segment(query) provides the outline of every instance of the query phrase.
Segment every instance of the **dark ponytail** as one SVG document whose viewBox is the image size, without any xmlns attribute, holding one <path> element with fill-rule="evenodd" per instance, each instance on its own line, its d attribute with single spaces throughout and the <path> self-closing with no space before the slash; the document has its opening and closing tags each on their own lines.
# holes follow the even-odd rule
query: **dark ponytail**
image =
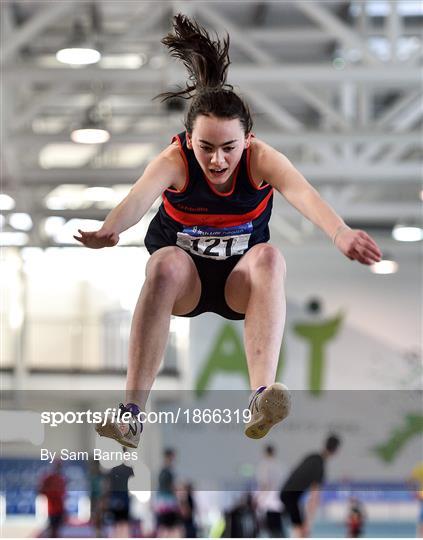
<svg viewBox="0 0 423 540">
<path fill-rule="evenodd" d="M 193 99 L 188 110 L 185 121 L 185 127 L 190 134 L 195 120 L 198 115 L 211 115 L 221 118 L 239 118 L 246 134 L 252 130 L 252 121 L 250 112 L 247 105 L 243 101 L 233 90 L 232 86 L 226 83 L 227 73 L 230 62 L 228 53 L 230 40 L 228 35 L 221 41 L 216 35 L 216 40 L 213 40 L 207 30 L 196 22 L 181 14 L 177 14 L 173 20 L 173 32 L 163 38 L 162 43 L 169 48 L 171 55 L 183 62 L 189 74 L 188 82 L 185 89 L 174 92 L 161 93 L 158 97 L 163 101 L 173 98 Z"/>
<path fill-rule="evenodd" d="M 218 39 L 213 41 L 206 29 L 194 21 L 190 21 L 185 15 L 179 14 L 174 17 L 174 33 L 170 33 L 162 39 L 162 43 L 169 49 L 172 56 L 182 61 L 187 69 L 191 83 L 186 86 L 185 90 L 173 93 L 169 92 L 161 95 L 162 96 L 190 98 L 192 93 L 198 89 L 223 88 L 226 84 L 227 70 L 230 63 L 228 54 L 229 46 L 229 35 L 222 42 Z"/>
</svg>

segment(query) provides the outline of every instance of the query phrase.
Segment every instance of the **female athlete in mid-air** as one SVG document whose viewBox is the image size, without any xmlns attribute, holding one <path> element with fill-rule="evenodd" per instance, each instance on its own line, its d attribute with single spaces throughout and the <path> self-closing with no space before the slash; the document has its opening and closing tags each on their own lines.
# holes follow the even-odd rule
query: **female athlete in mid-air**
<svg viewBox="0 0 423 540">
<path fill-rule="evenodd" d="M 249 405 L 252 415 L 244 433 L 251 438 L 261 438 L 275 424 L 287 416 L 290 406 L 289 392 L 283 384 L 274 383 L 284 327 L 286 302 L 284 293 L 285 263 L 280 250 L 268 243 L 273 191 L 277 191 L 304 216 L 323 230 L 341 252 L 350 259 L 369 265 L 380 260 L 381 252 L 372 238 L 364 231 L 350 229 L 284 155 L 252 135 L 252 121 L 248 107 L 227 82 L 229 38 L 214 41 L 203 27 L 183 15 L 176 15 L 172 32 L 162 40 L 176 58 L 182 60 L 190 75 L 187 87 L 180 91 L 161 95 L 165 99 L 177 97 L 192 98 L 185 120 L 186 130 L 173 138 L 171 144 L 148 165 L 127 196 L 107 217 L 100 230 L 93 232 L 80 231 L 76 239 L 93 249 L 114 246 L 119 242 L 119 234 L 137 223 L 161 194 L 163 202 L 148 229 L 145 244 L 151 256 L 146 266 L 146 277 L 134 312 L 130 337 L 126 395 L 126 405 L 119 405 L 133 419 L 128 423 L 107 422 L 96 428 L 100 435 L 112 437 L 125 446 L 137 447 L 142 426 L 136 416 L 144 408 L 165 350 L 171 315 L 190 317 L 206 312 L 215 312 L 228 319 L 245 319 L 245 348 L 252 394 Z"/>
</svg>

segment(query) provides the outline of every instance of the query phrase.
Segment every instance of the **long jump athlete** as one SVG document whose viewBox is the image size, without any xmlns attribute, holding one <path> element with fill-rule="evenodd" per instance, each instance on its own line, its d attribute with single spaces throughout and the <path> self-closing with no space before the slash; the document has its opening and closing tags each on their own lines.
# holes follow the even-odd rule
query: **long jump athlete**
<svg viewBox="0 0 423 540">
<path fill-rule="evenodd" d="M 325 232 L 339 250 L 348 258 L 369 266 L 380 260 L 381 253 L 375 241 L 363 230 L 351 230 L 285 156 L 252 134 L 252 119 L 247 105 L 226 82 L 229 59 L 229 37 L 213 40 L 207 31 L 195 21 L 180 14 L 173 18 L 173 31 L 162 40 L 172 55 L 183 62 L 189 73 L 186 89 L 162 94 L 163 99 L 182 97 L 191 100 L 185 120 L 185 132 L 173 137 L 171 144 L 152 160 L 124 200 L 110 212 L 100 230 L 91 232 L 81 231 L 74 237 L 87 247 L 95 249 L 117 245 L 121 232 L 136 224 L 146 213 L 160 195 L 163 201 L 147 232 L 145 244 L 151 256 L 146 267 L 146 277 L 134 313 L 131 328 L 125 404 L 119 405 L 133 419 L 128 423 L 109 422 L 96 428 L 100 435 L 114 438 L 124 446 L 137 447 L 142 427 L 136 416 L 144 409 L 165 350 L 171 315 L 193 317 L 205 312 L 214 312 L 230 320 L 245 320 L 245 347 L 252 393 L 249 405 L 252 415 L 244 433 L 250 438 L 260 438 L 289 414 L 290 398 L 287 388 L 275 380 L 285 320 L 286 303 L 284 290 L 285 262 L 279 250 L 268 242 L 273 193 L 277 191 L 304 216 Z"/>
</svg>

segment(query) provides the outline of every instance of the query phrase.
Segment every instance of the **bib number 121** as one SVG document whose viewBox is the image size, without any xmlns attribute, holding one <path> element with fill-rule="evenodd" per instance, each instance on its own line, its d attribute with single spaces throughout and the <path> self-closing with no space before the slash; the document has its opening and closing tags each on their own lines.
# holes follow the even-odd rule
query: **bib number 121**
<svg viewBox="0 0 423 540">
<path fill-rule="evenodd" d="M 221 256 L 222 249 L 226 250 L 225 251 L 225 257 L 229 257 L 233 254 L 231 250 L 234 243 L 234 238 L 198 238 L 192 241 L 192 250 L 198 253 L 202 253 L 204 256 L 217 257 Z M 206 246 L 199 246 L 201 241 Z"/>
</svg>

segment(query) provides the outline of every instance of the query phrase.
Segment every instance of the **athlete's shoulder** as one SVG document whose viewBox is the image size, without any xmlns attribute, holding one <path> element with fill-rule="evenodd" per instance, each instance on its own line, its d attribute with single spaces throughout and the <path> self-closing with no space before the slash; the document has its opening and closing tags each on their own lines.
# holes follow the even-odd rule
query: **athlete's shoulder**
<svg viewBox="0 0 423 540">
<path fill-rule="evenodd" d="M 175 164 L 181 164 L 181 162 L 183 166 L 183 160 L 181 154 L 179 145 L 177 141 L 176 140 L 172 142 L 164 149 L 163 148 L 162 152 L 157 156 L 163 159 L 166 159 L 172 162 L 175 162 Z"/>
<path fill-rule="evenodd" d="M 261 139 L 252 136 L 250 143 L 250 149 L 251 155 L 250 159 L 258 162 L 266 158 L 273 158 L 279 155 L 279 156 L 283 155 L 281 153 Z"/>
<path fill-rule="evenodd" d="M 278 174 L 293 166 L 284 154 L 265 142 L 255 137 L 251 139 L 251 145 L 250 168 L 260 177 L 268 177 L 273 175 L 277 170 Z"/>
<path fill-rule="evenodd" d="M 255 137 L 251 138 L 250 147 L 250 172 L 253 179 L 262 179 L 270 183 L 271 177 L 275 169 L 280 169 L 281 165 L 285 157 L 277 150 L 262 140 Z"/>
<path fill-rule="evenodd" d="M 186 172 L 185 163 L 183 158 L 177 141 L 175 141 L 170 144 L 155 158 L 158 163 L 163 165 L 169 175 L 173 186 L 177 189 L 181 189 L 185 183 L 186 179 Z"/>
</svg>

